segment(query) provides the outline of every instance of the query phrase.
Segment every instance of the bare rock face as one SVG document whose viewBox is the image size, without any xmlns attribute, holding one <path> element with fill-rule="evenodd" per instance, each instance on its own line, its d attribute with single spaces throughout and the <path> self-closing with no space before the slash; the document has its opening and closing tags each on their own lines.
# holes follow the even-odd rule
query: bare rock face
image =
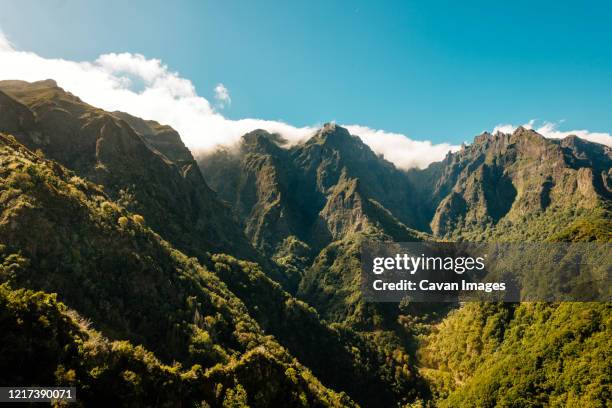
<svg viewBox="0 0 612 408">
<path fill-rule="evenodd" d="M 423 173 L 438 171 L 440 176 L 431 190 L 430 204 L 439 202 L 431 222 L 431 230 L 435 235 L 446 236 L 458 230 L 483 230 L 502 221 L 510 223 L 545 212 L 549 209 L 592 208 L 610 198 L 608 175 L 612 159 L 609 148 L 572 137 L 561 140 L 546 139 L 531 129 L 518 128 L 513 134 L 497 133 L 493 135 L 486 133 L 475 138 L 474 143 L 461 151 L 451 155 L 444 162 L 441 169 L 433 165 Z"/>
</svg>

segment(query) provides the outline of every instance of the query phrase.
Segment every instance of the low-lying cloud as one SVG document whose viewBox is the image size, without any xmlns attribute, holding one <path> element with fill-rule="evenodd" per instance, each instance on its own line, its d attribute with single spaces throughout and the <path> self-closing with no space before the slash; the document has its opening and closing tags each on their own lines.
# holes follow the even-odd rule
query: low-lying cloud
<svg viewBox="0 0 612 408">
<path fill-rule="evenodd" d="M 78 96 L 87 103 L 109 111 L 120 110 L 145 119 L 151 119 L 171 126 L 179 132 L 185 144 L 195 153 L 212 150 L 219 146 L 234 146 L 242 135 L 255 129 L 261 129 L 280 134 L 292 144 L 305 140 L 315 132 L 320 124 L 298 127 L 279 121 L 250 118 L 235 120 L 225 118 L 219 111 L 232 103 L 228 89 L 221 83 L 212 88 L 214 105 L 198 94 L 192 82 L 173 71 L 159 59 L 149 59 L 140 54 L 124 53 L 112 53 L 101 55 L 94 61 L 74 61 L 41 57 L 35 53 L 19 50 L 0 32 L 0 79 L 18 79 L 28 81 L 53 79 L 64 89 Z M 446 143 L 437 144 L 427 141 L 415 141 L 402 134 L 387 132 L 359 125 L 349 125 L 349 131 L 358 136 L 376 152 L 395 164 L 398 168 L 426 167 L 429 163 L 443 159 L 448 152 L 457 150 L 459 146 Z M 560 133 L 553 128 L 549 133 L 556 136 Z"/>
<path fill-rule="evenodd" d="M 393 163 L 400 168 L 407 169 L 415 167 L 424 168 L 432 162 L 442 160 L 449 151 L 457 151 L 461 146 L 446 143 L 434 144 L 429 141 L 419 141 L 411 139 L 402 134 L 382 131 L 359 125 L 345 125 L 351 134 L 357 135 L 374 151 L 383 155 L 385 159 Z"/>
<path fill-rule="evenodd" d="M 28 81 L 53 79 L 64 89 L 78 96 L 87 103 L 109 111 L 120 110 L 133 115 L 171 125 L 179 132 L 186 145 L 194 152 L 207 151 L 221 145 L 234 146 L 243 134 L 258 128 L 280 134 L 292 144 L 306 139 L 316 132 L 319 124 L 303 127 L 298 127 L 279 121 L 250 118 L 230 121 L 218 111 L 231 104 L 230 92 L 223 84 L 217 84 L 213 89 L 215 101 L 214 105 L 198 94 L 192 82 L 171 70 L 160 59 L 149 59 L 140 54 L 124 53 L 112 53 L 101 55 L 94 61 L 74 61 L 41 57 L 35 53 L 19 50 L 0 32 L 0 79 L 18 79 Z M 376 130 L 354 124 L 349 130 L 363 139 L 376 153 L 381 154 L 400 168 L 423 167 L 434 161 L 441 160 L 449 150 L 455 150 L 457 146 L 412 140 L 404 135 Z"/>
</svg>

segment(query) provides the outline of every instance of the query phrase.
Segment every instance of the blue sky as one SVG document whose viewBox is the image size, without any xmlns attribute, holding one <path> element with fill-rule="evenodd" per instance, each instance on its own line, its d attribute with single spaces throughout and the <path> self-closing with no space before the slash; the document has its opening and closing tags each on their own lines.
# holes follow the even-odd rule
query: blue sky
<svg viewBox="0 0 612 408">
<path fill-rule="evenodd" d="M 510 2 L 406 1 L 290 1 L 142 2 L 18 1 L 4 0 L 0 17 L 0 28 L 18 49 L 31 51 L 46 58 L 62 58 L 75 61 L 94 60 L 101 54 L 112 52 L 140 53 L 149 58 L 157 58 L 194 84 L 199 94 L 212 101 L 215 84 L 222 83 L 230 90 L 231 104 L 222 110 L 228 119 L 255 118 L 284 121 L 296 126 L 307 126 L 331 120 L 405 134 L 415 139 L 459 143 L 501 123 L 522 124 L 534 119 L 559 123 L 560 129 L 583 129 L 612 133 L 612 2 L 580 2 L 516 1 Z"/>
</svg>

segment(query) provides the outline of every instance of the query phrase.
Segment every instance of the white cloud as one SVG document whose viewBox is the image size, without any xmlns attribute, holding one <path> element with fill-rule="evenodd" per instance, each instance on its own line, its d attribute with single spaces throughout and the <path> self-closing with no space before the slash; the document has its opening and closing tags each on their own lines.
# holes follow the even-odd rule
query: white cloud
<svg viewBox="0 0 612 408">
<path fill-rule="evenodd" d="M 564 121 L 557 122 L 559 123 L 545 121 L 540 125 L 535 124 L 539 121 L 533 119 L 521 126 L 527 129 L 532 129 L 547 138 L 560 139 L 564 138 L 570 135 L 575 135 L 583 139 L 602 144 L 612 147 L 612 135 L 604 132 L 592 132 L 584 129 L 580 130 L 576 130 L 562 131 L 558 129 L 559 125 Z M 511 133 L 515 131 L 518 126 L 510 124 L 500 124 L 493 129 L 493 133 L 499 131 L 503 133 Z"/>
<path fill-rule="evenodd" d="M 59 86 L 76 95 L 89 104 L 111 111 L 118 110 L 127 112 L 133 115 L 171 125 L 179 132 L 186 145 L 194 151 L 211 149 L 219 145 L 231 145 L 236 143 L 243 134 L 258 128 L 280 133 L 290 141 L 295 142 L 306 138 L 314 132 L 314 128 L 304 127 L 295 127 L 282 122 L 254 119 L 229 120 L 214 110 L 209 101 L 198 95 L 192 83 L 167 67 L 159 60 L 146 58 L 140 54 L 122 53 L 103 54 L 93 62 L 78 62 L 61 59 L 52 59 L 40 57 L 34 53 L 16 50 L 0 32 L 0 79 L 19 79 L 29 81 L 52 79 L 56 80 Z"/>
<path fill-rule="evenodd" d="M 215 109 L 208 100 L 198 95 L 192 82 L 172 71 L 158 59 L 148 59 L 139 54 L 125 53 L 112 53 L 102 55 L 92 62 L 79 62 L 61 59 L 44 58 L 33 53 L 16 49 L 0 31 L 0 79 L 16 79 L 34 81 L 52 78 L 62 87 L 88 103 L 109 111 L 118 110 L 127 112 L 133 115 L 171 125 L 179 132 L 186 145 L 194 152 L 212 149 L 220 145 L 234 146 L 243 134 L 259 128 L 280 134 L 291 143 L 305 140 L 317 130 L 317 125 L 297 127 L 283 122 L 251 118 L 236 120 L 227 119 Z M 458 146 L 445 143 L 439 144 L 411 139 L 402 134 L 386 132 L 359 125 L 346 126 L 351 133 L 358 135 L 375 151 L 400 168 L 423 167 L 434 161 L 442 159 L 449 150 L 457 150 Z M 227 106 L 231 101 L 230 93 L 221 83 L 215 87 L 216 102 Z M 580 136 L 609 138 L 609 134 L 595 134 L 584 131 L 574 131 Z M 549 134 L 560 134 L 553 126 Z"/>
<path fill-rule="evenodd" d="M 442 160 L 449 151 L 457 151 L 461 146 L 445 143 L 437 144 L 433 144 L 429 141 L 417 141 L 407 138 L 404 134 L 386 132 L 381 130 L 376 130 L 365 126 L 355 125 L 347 125 L 346 127 L 351 134 L 359 136 L 369 147 L 376 152 L 384 155 L 385 159 L 393 163 L 399 168 L 408 169 L 414 167 L 424 168 L 429 164 L 433 162 Z"/>
<path fill-rule="evenodd" d="M 0 51 L 13 49 L 13 46 L 6 36 L 5 36 L 1 30 L 0 31 Z"/>
<path fill-rule="evenodd" d="M 222 83 L 218 83 L 214 89 L 214 95 L 215 99 L 217 102 L 217 106 L 222 109 L 226 106 L 232 105 L 231 104 L 231 98 L 229 92 L 229 91 Z"/>
</svg>

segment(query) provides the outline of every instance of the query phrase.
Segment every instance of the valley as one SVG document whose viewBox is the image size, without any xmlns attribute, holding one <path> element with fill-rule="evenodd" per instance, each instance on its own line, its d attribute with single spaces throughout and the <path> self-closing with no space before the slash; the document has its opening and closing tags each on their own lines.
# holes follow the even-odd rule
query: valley
<svg viewBox="0 0 612 408">
<path fill-rule="evenodd" d="M 68 384 L 79 388 L 81 403 L 132 406 L 361 406 L 365 407 L 498 406 L 605 406 L 610 400 L 611 303 L 392 303 L 365 302 L 360 289 L 360 247 L 365 242 L 467 241 L 472 242 L 612 242 L 612 148 L 573 136 L 551 140 L 527 128 L 477 135 L 472 143 L 423 169 L 400 170 L 346 129 L 331 122 L 324 125 L 302 143 L 289 143 L 281 135 L 255 129 L 243 136 L 237 146 L 190 152 L 173 128 L 124 113 L 99 110 L 50 81 L 0 81 L 0 333 L 0 377 L 3 383 Z"/>
</svg>

